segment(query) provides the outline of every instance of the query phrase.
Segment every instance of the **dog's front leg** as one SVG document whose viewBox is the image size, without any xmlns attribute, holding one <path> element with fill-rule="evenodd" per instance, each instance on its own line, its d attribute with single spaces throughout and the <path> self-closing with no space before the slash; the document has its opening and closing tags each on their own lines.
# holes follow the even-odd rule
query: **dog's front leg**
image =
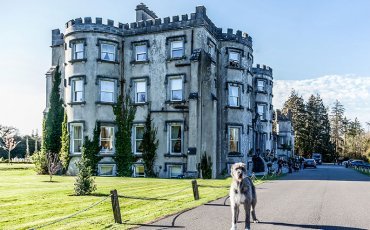
<svg viewBox="0 0 370 230">
<path fill-rule="evenodd" d="M 232 217 L 232 226 L 230 230 L 236 230 L 237 228 L 237 223 L 239 212 L 239 206 L 235 204 L 233 204 L 231 205 Z"/>
<path fill-rule="evenodd" d="M 251 209 L 251 205 L 250 203 L 246 203 L 244 204 L 245 214 L 245 230 L 250 230 L 250 217 Z"/>
</svg>

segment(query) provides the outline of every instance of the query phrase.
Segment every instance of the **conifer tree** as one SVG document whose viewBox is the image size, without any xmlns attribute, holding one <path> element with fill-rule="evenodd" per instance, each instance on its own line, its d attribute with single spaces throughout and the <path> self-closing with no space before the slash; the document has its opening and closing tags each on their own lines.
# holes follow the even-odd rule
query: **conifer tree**
<svg viewBox="0 0 370 230">
<path fill-rule="evenodd" d="M 46 152 L 50 152 L 59 153 L 61 149 L 61 143 L 62 129 L 62 125 L 64 117 L 63 101 L 60 96 L 60 89 L 59 89 L 61 82 L 61 73 L 59 70 L 59 66 L 57 66 L 54 73 L 52 88 L 50 96 L 50 106 L 49 110 L 46 115 L 44 138 L 44 147 Z"/>
<path fill-rule="evenodd" d="M 154 171 L 154 165 L 156 157 L 156 151 L 158 147 L 159 142 L 156 138 L 157 129 L 152 127 L 152 123 L 151 114 L 149 111 L 146 119 L 143 137 L 140 148 L 141 148 L 143 153 L 142 156 L 144 162 L 145 174 L 148 177 L 155 177 L 156 175 Z"/>
<path fill-rule="evenodd" d="M 126 101 L 127 102 L 123 103 L 123 96 L 122 94 L 118 96 L 117 104 L 113 106 L 113 111 L 115 115 L 116 119 L 116 123 L 117 129 L 115 137 L 116 137 L 115 146 L 115 156 L 113 157 L 116 163 L 117 167 L 117 172 L 118 176 L 132 176 L 132 171 L 131 167 L 133 162 L 133 157 L 131 143 L 132 127 L 134 118 L 135 118 L 136 109 L 131 103 L 128 96 L 126 96 Z"/>
<path fill-rule="evenodd" d="M 62 125 L 62 133 L 61 140 L 62 144 L 61 149 L 59 156 L 62 166 L 62 167 L 64 171 L 68 168 L 69 160 L 69 150 L 70 142 L 68 130 L 68 121 L 66 111 L 64 114 L 64 119 Z"/>
<path fill-rule="evenodd" d="M 93 137 L 91 141 L 88 137 L 89 136 L 85 136 L 84 141 L 82 148 L 82 158 L 86 159 L 86 163 L 85 161 L 86 167 L 92 168 L 91 169 L 91 171 L 93 175 L 97 175 L 97 166 L 98 162 L 103 158 L 99 156 L 100 148 L 100 123 L 96 121 L 96 125 L 93 133 Z"/>
<path fill-rule="evenodd" d="M 341 153 L 343 156 L 343 144 L 342 146 L 344 131 L 344 112 L 345 110 L 343 105 L 337 100 L 336 100 L 331 110 L 330 120 L 331 128 L 331 139 L 335 149 L 335 157 L 338 157 Z"/>
</svg>

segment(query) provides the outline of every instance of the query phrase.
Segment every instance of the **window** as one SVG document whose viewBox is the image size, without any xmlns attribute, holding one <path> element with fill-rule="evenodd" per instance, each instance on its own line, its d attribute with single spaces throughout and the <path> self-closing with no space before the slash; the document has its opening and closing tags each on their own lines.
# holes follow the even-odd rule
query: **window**
<svg viewBox="0 0 370 230">
<path fill-rule="evenodd" d="M 184 55 L 184 43 L 181 39 L 181 41 L 172 41 L 171 44 L 171 58 L 182 58 Z"/>
<path fill-rule="evenodd" d="M 229 85 L 229 106 L 233 106 L 236 107 L 240 106 L 240 99 L 239 94 L 240 96 L 239 90 L 239 86 L 231 85 Z"/>
<path fill-rule="evenodd" d="M 183 97 L 182 87 L 183 83 L 182 78 L 171 78 L 170 81 L 170 100 L 173 101 L 182 101 Z"/>
<path fill-rule="evenodd" d="M 257 90 L 260 91 L 265 91 L 265 81 L 261 80 L 257 80 Z"/>
<path fill-rule="evenodd" d="M 141 144 L 143 139 L 144 131 L 144 126 L 140 125 L 136 125 L 138 126 L 135 126 L 134 135 L 135 138 L 134 143 L 134 153 L 137 154 L 141 154 L 143 151 Z"/>
<path fill-rule="evenodd" d="M 84 41 L 77 41 L 72 44 L 72 58 L 73 60 L 77 60 L 84 59 L 85 55 L 84 57 L 84 45 L 85 47 Z"/>
<path fill-rule="evenodd" d="M 180 165 L 170 165 L 168 166 L 169 170 L 170 178 L 177 178 L 182 175 L 182 166 Z"/>
<path fill-rule="evenodd" d="M 262 120 L 266 119 L 265 112 L 265 110 L 266 106 L 264 105 L 257 105 L 257 112 L 260 117 L 261 121 Z"/>
<path fill-rule="evenodd" d="M 108 61 L 116 61 L 116 45 L 107 43 L 102 43 L 100 44 L 101 54 L 101 60 Z"/>
<path fill-rule="evenodd" d="M 171 124 L 170 127 L 170 136 L 169 134 L 170 140 L 169 139 L 170 148 L 170 153 L 173 154 L 181 154 L 182 152 L 182 125 L 180 124 Z"/>
<path fill-rule="evenodd" d="M 81 150 L 83 142 L 83 133 L 82 124 L 71 124 L 71 138 L 70 136 L 71 144 L 71 153 L 81 153 Z"/>
<path fill-rule="evenodd" d="M 135 48 L 135 60 L 138 61 L 147 61 L 147 45 L 145 44 L 141 45 L 136 45 Z"/>
<path fill-rule="evenodd" d="M 236 127 L 229 127 L 229 152 L 240 152 L 240 141 L 239 143 L 240 135 L 240 128 Z"/>
<path fill-rule="evenodd" d="M 114 102 L 114 97 L 115 91 L 114 89 L 115 83 L 114 81 L 106 80 L 101 80 L 100 83 L 100 101 L 103 102 Z"/>
<path fill-rule="evenodd" d="M 103 152 L 109 152 L 113 151 L 114 132 L 114 128 L 113 127 L 105 126 L 101 126 L 100 139 L 100 144 L 102 153 Z"/>
<path fill-rule="evenodd" d="M 135 102 L 138 103 L 145 103 L 147 101 L 146 98 L 146 81 L 136 81 L 135 84 Z"/>
<path fill-rule="evenodd" d="M 231 51 L 229 53 L 229 65 L 233 67 L 239 67 L 240 59 L 240 54 L 239 52 Z"/>
<path fill-rule="evenodd" d="M 216 52 L 216 48 L 214 43 L 211 41 L 209 41 L 208 46 L 208 52 L 213 59 L 214 57 Z"/>
<path fill-rule="evenodd" d="M 72 80 L 72 102 L 82 102 L 83 100 L 83 99 L 84 81 L 81 79 Z"/>
<path fill-rule="evenodd" d="M 145 177 L 145 169 L 144 165 L 143 165 L 137 164 L 139 165 L 134 165 L 134 176 L 137 177 Z"/>
<path fill-rule="evenodd" d="M 102 176 L 114 176 L 116 173 L 116 165 L 112 164 L 100 164 L 99 166 L 98 164 L 99 175 Z"/>
</svg>

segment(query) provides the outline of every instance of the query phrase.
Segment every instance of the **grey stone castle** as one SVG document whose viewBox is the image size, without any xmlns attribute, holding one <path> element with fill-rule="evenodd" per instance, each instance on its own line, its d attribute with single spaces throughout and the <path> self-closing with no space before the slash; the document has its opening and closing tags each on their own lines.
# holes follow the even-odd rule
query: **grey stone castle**
<svg viewBox="0 0 370 230">
<path fill-rule="evenodd" d="M 132 145 L 133 153 L 138 160 L 133 166 L 133 176 L 145 176 L 141 156 L 140 143 L 143 137 L 144 123 L 147 114 L 151 113 L 153 124 L 158 130 L 157 137 L 159 141 L 155 169 L 160 177 L 197 176 L 201 156 L 205 153 L 211 157 L 213 177 L 227 173 L 234 162 L 246 162 L 254 153 L 263 155 L 273 150 L 272 124 L 273 120 L 272 92 L 273 82 L 272 69 L 264 65 L 253 66 L 252 38 L 246 33 L 229 29 L 225 32 L 216 26 L 208 17 L 204 6 L 197 6 L 194 14 L 160 18 L 143 3 L 136 7 L 136 22 L 128 24 L 116 23 L 109 19 L 103 22 L 102 18 L 78 18 L 67 22 L 64 34 L 58 29 L 52 30 L 52 68 L 46 73 L 47 111 L 49 106 L 49 98 L 55 66 L 60 65 L 63 80 L 60 86 L 68 117 L 70 138 L 70 153 L 71 159 L 68 174 L 76 174 L 75 162 L 80 159 L 84 136 L 92 137 L 94 127 L 98 120 L 101 125 L 100 140 L 101 150 L 99 154 L 104 157 L 98 164 L 99 175 L 112 176 L 116 174 L 116 166 L 112 157 L 115 153 L 115 118 L 112 109 L 120 92 L 129 95 L 137 110 L 132 133 Z"/>
</svg>

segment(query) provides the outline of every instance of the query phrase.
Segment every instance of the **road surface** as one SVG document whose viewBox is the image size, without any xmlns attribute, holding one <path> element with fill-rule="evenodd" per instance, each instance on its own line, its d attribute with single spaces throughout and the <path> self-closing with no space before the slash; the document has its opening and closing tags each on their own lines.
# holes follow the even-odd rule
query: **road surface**
<svg viewBox="0 0 370 230">
<path fill-rule="evenodd" d="M 289 174 L 279 180 L 267 182 L 256 187 L 258 199 L 256 213 L 260 223 L 255 224 L 251 223 L 251 229 L 259 229 L 263 230 L 278 229 L 342 229 L 355 230 L 370 229 L 370 177 L 359 173 L 351 169 L 348 169 L 341 166 L 324 165 L 314 169 L 306 169 L 297 173 Z M 231 225 L 231 215 L 229 201 L 224 198 L 185 212 L 177 214 L 147 225 L 143 225 L 138 229 L 201 229 L 203 230 L 230 229 Z M 239 221 L 238 225 L 238 229 L 244 229 L 244 221 Z M 242 220 L 245 212 L 243 210 L 239 219 Z"/>
</svg>

